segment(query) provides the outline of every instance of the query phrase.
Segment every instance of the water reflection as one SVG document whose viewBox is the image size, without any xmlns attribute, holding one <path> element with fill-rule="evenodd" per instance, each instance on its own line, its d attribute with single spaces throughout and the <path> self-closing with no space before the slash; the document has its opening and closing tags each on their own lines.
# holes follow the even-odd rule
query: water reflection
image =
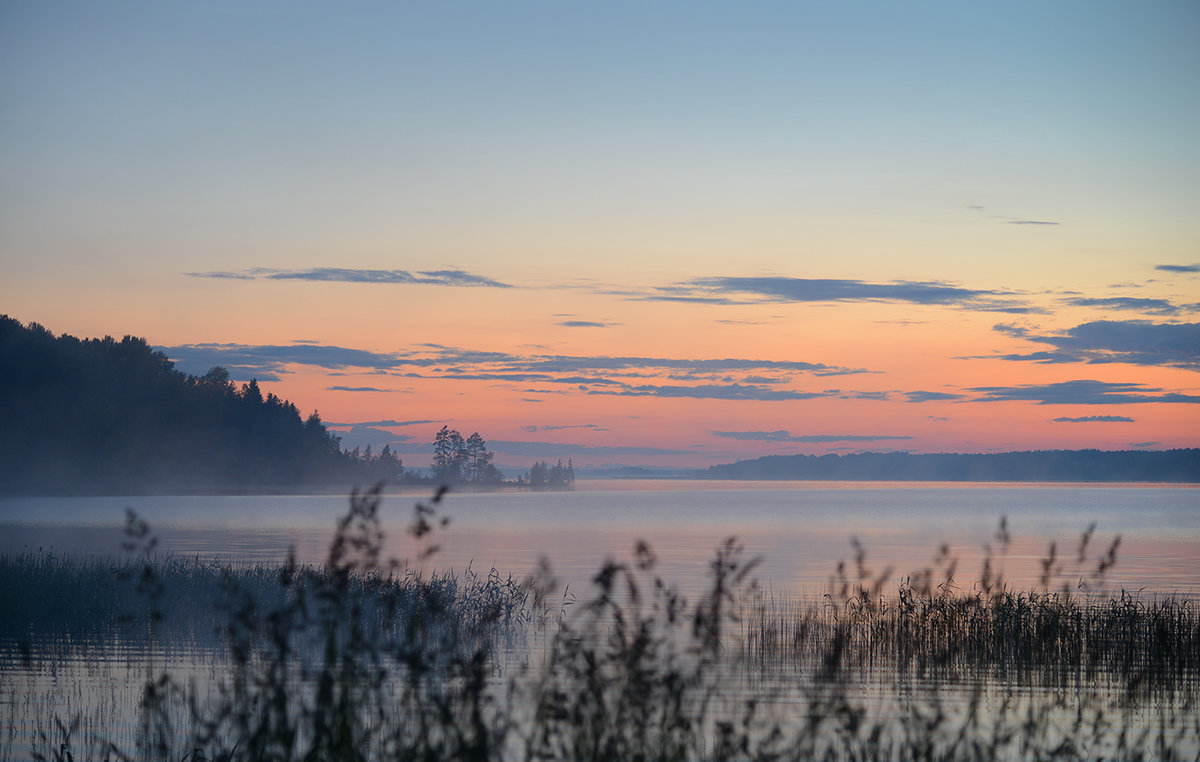
<svg viewBox="0 0 1200 762">
<path fill-rule="evenodd" d="M 986 554 L 1002 567 L 1011 587 L 1022 590 L 1037 583 L 1050 543 L 1056 541 L 1066 583 L 1092 573 L 1114 535 L 1125 536 L 1109 586 L 1191 594 L 1200 588 L 1200 534 L 1197 530 L 1197 490 L 1179 488 L 912 486 L 888 488 L 839 485 L 705 485 L 701 488 L 664 490 L 638 484 L 549 495 L 505 494 L 451 496 L 442 509 L 454 519 L 435 564 L 450 570 L 497 568 L 520 576 L 532 572 L 537 556 L 546 555 L 561 580 L 586 598 L 591 577 L 608 556 L 626 557 L 638 537 L 651 543 L 659 561 L 657 572 L 695 599 L 721 538 L 737 534 L 749 555 L 764 558 L 758 570 L 767 599 L 801 593 L 818 599 L 839 560 L 852 557 L 851 536 L 866 547 L 866 563 L 874 573 L 893 568 L 889 584 L 897 584 L 909 571 L 933 565 L 943 543 L 958 557 L 961 586 L 976 580 Z M 1119 712 L 1126 676 L 1123 671 L 1007 668 L 962 664 L 910 671 L 869 645 L 862 661 L 848 660 L 833 688 L 819 679 L 825 659 L 821 650 L 750 653 L 731 674 L 717 676 L 732 707 L 747 696 L 769 696 L 769 710 L 794 725 L 826 691 L 851 691 L 857 705 L 887 723 L 936 706 L 950 717 L 964 717 L 977 705 L 988 718 L 1051 701 L 1053 732 L 1065 732 L 1080 706 L 1102 706 Z M 128 504 L 152 522 L 162 538 L 161 551 L 175 556 L 250 564 L 282 560 L 292 547 L 302 562 L 320 562 L 326 555 L 334 517 L 345 511 L 342 497 L 185 498 L 4 501 L 2 553 L 41 548 L 59 555 L 117 555 L 119 515 Z M 124 641 L 114 629 L 93 639 L 76 637 L 0 644 L 3 689 L 12 728 L 44 727 L 47 717 L 83 709 L 90 722 L 110 724 L 127 749 L 136 744 L 137 704 L 144 677 L 163 664 L 211 697 L 218 676 L 229 672 L 216 630 L 179 637 L 151 649 L 144 638 Z M 1158 717 L 1186 715 L 1195 687 L 1192 672 L 1177 684 L 1181 695 L 1149 695 L 1125 707 L 1131 728 L 1151 728 Z M 416 548 L 403 532 L 414 495 L 385 500 L 389 555 L 415 559 Z M 1082 562 L 1074 553 L 1081 533 L 1093 521 L 1100 527 Z M 995 537 L 1000 515 L 1006 515 L 1014 540 L 1004 544 Z M 783 620 L 789 616 L 786 604 L 771 610 Z M 524 656 L 500 670 L 511 676 Z"/>
<path fill-rule="evenodd" d="M 651 542 L 666 572 L 685 589 L 694 589 L 702 578 L 713 550 L 728 536 L 737 536 L 749 553 L 763 558 L 759 576 L 776 590 L 820 594 L 838 561 L 851 556 L 850 538 L 861 540 L 874 569 L 893 568 L 896 578 L 929 565 L 943 544 L 959 558 L 962 575 L 976 577 L 1001 516 L 1006 516 L 1014 541 L 1004 560 L 1005 571 L 1018 587 L 1035 583 L 1051 542 L 1063 556 L 1071 553 L 1087 526 L 1097 523 L 1093 552 L 1120 534 L 1119 562 L 1109 578 L 1113 586 L 1193 595 L 1200 591 L 1200 490 L 1194 487 L 1051 485 L 792 483 L 607 481 L 584 483 L 573 493 L 498 493 L 449 495 L 442 509 L 453 520 L 434 563 L 442 569 L 493 568 L 522 577 L 534 571 L 543 556 L 563 581 L 582 586 L 607 557 L 626 557 L 638 538 Z M 116 553 L 124 508 L 131 507 L 150 522 L 160 536 L 162 552 L 240 563 L 281 561 L 292 547 L 302 562 L 318 563 L 325 557 L 335 517 L 345 512 L 345 497 L 327 496 L 266 496 L 7 499 L 0 501 L 0 554 L 40 548 L 68 554 Z M 415 550 L 403 532 L 419 493 L 387 496 L 382 508 L 391 556 L 414 559 Z"/>
</svg>

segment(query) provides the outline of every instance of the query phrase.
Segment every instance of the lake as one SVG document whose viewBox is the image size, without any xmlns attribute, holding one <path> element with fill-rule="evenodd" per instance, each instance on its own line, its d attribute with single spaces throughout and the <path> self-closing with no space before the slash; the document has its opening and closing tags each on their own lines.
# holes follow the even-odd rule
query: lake
<svg viewBox="0 0 1200 762">
<path fill-rule="evenodd" d="M 856 556 L 887 595 L 907 576 L 936 565 L 940 580 L 956 558 L 955 589 L 971 593 L 987 558 L 1014 591 L 1037 588 L 1053 546 L 1053 589 L 1095 589 L 1095 573 L 1117 537 L 1116 563 L 1101 580 L 1108 594 L 1127 589 L 1146 600 L 1200 596 L 1200 486 L 1184 485 L 749 482 L 612 480 L 578 482 L 575 492 L 450 493 L 436 509 L 451 522 L 433 534 L 439 549 L 428 561 L 416 560 L 424 545 L 405 534 L 416 502 L 429 502 L 424 491 L 385 494 L 380 509 L 387 555 L 428 571 L 494 570 L 520 579 L 535 572 L 544 558 L 571 600 L 588 600 L 594 574 L 609 559 L 628 561 L 638 540 L 648 542 L 657 560 L 654 571 L 694 602 L 703 596 L 715 548 L 736 536 L 746 559 L 760 559 L 755 571 L 769 618 L 737 625 L 756 651 L 726 654 L 719 666 L 701 672 L 733 706 L 748 696 L 761 700 L 791 732 L 817 707 L 837 720 L 843 690 L 871 721 L 903 736 L 934 708 L 959 722 L 979 701 L 984 725 L 971 731 L 972 739 L 1022 727 L 1027 706 L 1043 711 L 1044 745 L 1071 738 L 1076 716 L 1123 716 L 1121 728 L 1142 732 L 1191 715 L 1197 680 L 1195 658 L 1160 657 L 1144 698 L 1117 710 L 1127 673 L 1123 644 L 1144 636 L 1116 634 L 1116 650 L 1102 644 L 1079 663 L 1033 656 L 1006 667 L 1008 656 L 986 655 L 989 633 L 947 662 L 905 640 L 910 635 L 862 638 L 847 616 L 889 627 L 889 610 L 861 612 L 861 599 L 828 597 L 807 625 L 811 644 L 799 649 L 766 643 L 804 616 L 788 600 L 822 601 L 842 560 L 851 579 L 858 575 Z M 221 562 L 240 567 L 283 561 L 292 550 L 301 562 L 319 563 L 327 556 L 336 518 L 347 512 L 347 497 L 332 495 L 5 498 L 0 501 L 0 555 L 119 560 L 126 508 L 150 523 L 159 557 Z M 138 707 L 145 676 L 165 666 L 215 701 L 230 662 L 206 619 L 200 632 L 147 648 L 143 636 L 71 633 L 0 643 L 0 758 L 31 759 L 27 737 L 45 731 L 40 754 L 49 754 L 67 736 L 78 759 L 103 757 L 104 742 L 129 750 L 141 743 Z M 823 678 L 829 648 L 844 627 L 849 648 L 838 679 Z M 1177 620 L 1172 609 L 1155 621 L 1183 621 L 1173 636 L 1194 650 L 1194 614 L 1186 606 Z M 530 658 L 509 652 L 490 680 L 499 687 Z M 1200 734 L 1187 727 L 1170 731 L 1176 750 L 1196 753 Z M 1090 737 L 1092 754 L 1117 742 L 1121 734 L 1106 728 Z M 568 640 L 569 647 L 612 625 L 611 617 Z M 847 730 L 819 732 L 811 756 Z M 81 717 L 81 726 L 65 734 L 50 722 Z M 168 598 L 186 622 L 189 603 Z M 1022 758 L 1025 740 L 1000 757 Z M 1093 523 L 1096 530 L 1080 554 L 1080 538 Z M 896 644 L 919 655 L 898 658 Z M 33 602 L 52 612 L 61 601 Z M 953 624 L 949 638 L 968 632 Z M 13 601 L 21 590 L 0 590 Z M 1001 539 L 1001 517 L 1010 539 Z"/>
<path fill-rule="evenodd" d="M 714 549 L 728 536 L 737 536 L 748 556 L 762 558 L 757 576 L 776 591 L 821 595 L 838 561 L 854 558 L 851 538 L 858 538 L 874 571 L 892 568 L 896 578 L 929 566 L 943 544 L 959 559 L 958 578 L 965 583 L 978 575 L 986 544 L 1002 560 L 1007 577 L 1019 588 L 1035 583 L 1041 574 L 1041 562 L 1053 541 L 1060 556 L 1073 557 L 1083 531 L 1096 524 L 1088 556 L 1098 558 L 1117 535 L 1121 540 L 1108 586 L 1190 596 L 1200 593 L 1200 487 L 1191 485 L 981 484 L 600 480 L 579 482 L 574 492 L 507 492 L 448 494 L 439 509 L 452 523 L 437 537 L 441 548 L 430 564 L 443 569 L 495 569 L 521 577 L 534 571 L 543 556 L 563 582 L 582 586 L 607 558 L 627 559 L 636 540 L 647 540 L 659 559 L 659 570 L 686 590 L 701 584 Z M 166 496 L 0 499 L 0 554 L 42 549 L 61 554 L 118 554 L 126 507 L 135 510 L 158 533 L 160 552 L 240 563 L 282 560 L 293 547 L 302 562 L 319 562 L 325 557 L 336 518 L 346 512 L 346 496 Z M 429 498 L 425 492 L 387 494 L 380 509 L 391 556 L 413 559 L 417 548 L 404 533 L 416 501 Z M 1005 517 L 1012 540 L 1005 553 L 995 537 L 1001 517 Z M 1090 566 L 1068 563 L 1063 573 L 1086 572 Z"/>
</svg>

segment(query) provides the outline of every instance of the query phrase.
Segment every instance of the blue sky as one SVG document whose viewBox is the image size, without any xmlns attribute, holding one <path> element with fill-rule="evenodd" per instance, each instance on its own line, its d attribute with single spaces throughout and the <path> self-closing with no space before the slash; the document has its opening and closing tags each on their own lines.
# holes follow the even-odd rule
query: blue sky
<svg viewBox="0 0 1200 762">
<path fill-rule="evenodd" d="M 0 5 L 0 310 L 78 336 L 134 333 L 172 351 L 187 370 L 218 361 L 258 374 L 280 394 L 335 421 L 428 420 L 421 441 L 449 420 L 509 443 L 551 430 L 564 445 L 697 452 L 696 464 L 777 451 L 819 451 L 866 442 L 919 451 L 1195 443 L 1200 295 L 1200 156 L 1195 137 L 1200 118 L 1200 6 L 1193 2 L 848 3 L 227 2 L 44 2 Z M 411 367 L 439 353 L 456 365 Z M 643 361 L 612 376 L 614 357 Z M 1096 398 L 1123 408 L 1097 412 Z"/>
</svg>

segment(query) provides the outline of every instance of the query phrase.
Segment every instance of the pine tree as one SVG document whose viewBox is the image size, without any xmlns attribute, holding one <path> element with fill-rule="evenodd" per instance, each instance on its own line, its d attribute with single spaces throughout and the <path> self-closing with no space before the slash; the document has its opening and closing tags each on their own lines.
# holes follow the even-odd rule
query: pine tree
<svg viewBox="0 0 1200 762">
<path fill-rule="evenodd" d="M 457 430 L 453 430 L 444 425 L 435 437 L 434 448 L 434 461 L 432 467 L 435 480 L 442 484 L 461 484 L 464 480 L 464 471 L 467 460 L 467 453 L 465 443 L 461 435 Z"/>
<path fill-rule="evenodd" d="M 487 450 L 486 443 L 479 433 L 475 432 L 468 437 L 465 443 L 465 462 L 464 477 L 468 482 L 477 483 L 494 483 L 500 481 L 501 477 L 492 464 L 495 454 Z"/>
</svg>

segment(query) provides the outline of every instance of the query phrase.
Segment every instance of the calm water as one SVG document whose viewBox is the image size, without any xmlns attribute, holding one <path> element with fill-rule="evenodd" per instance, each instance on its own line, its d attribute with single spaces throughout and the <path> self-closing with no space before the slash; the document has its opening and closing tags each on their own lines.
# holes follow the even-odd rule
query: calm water
<svg viewBox="0 0 1200 762">
<path fill-rule="evenodd" d="M 1059 584 L 1088 576 L 1117 535 L 1121 537 L 1116 566 L 1106 580 L 1108 588 L 1200 597 L 1200 490 L 1197 486 L 795 483 L 598 481 L 580 483 L 573 493 L 450 494 L 438 510 L 452 522 L 436 539 L 442 548 L 427 565 L 455 571 L 497 569 L 520 577 L 532 573 L 545 557 L 559 580 L 585 598 L 589 580 L 606 558 L 627 559 L 636 540 L 647 540 L 659 559 L 658 572 L 689 594 L 701 590 L 714 549 L 728 536 L 737 536 L 748 556 L 762 558 L 757 577 L 769 591 L 817 596 L 824 591 L 839 561 L 854 559 L 853 537 L 865 548 L 867 566 L 876 573 L 891 568 L 891 581 L 930 566 L 944 544 L 959 562 L 957 582 L 967 588 L 978 576 L 988 546 L 1014 588 L 1034 586 L 1051 543 L 1056 543 L 1063 562 Z M 163 553 L 243 564 L 282 560 L 293 547 L 301 561 L 318 562 L 325 557 L 336 519 L 347 510 L 346 496 L 171 496 L 163 497 L 27 498 L 0 500 L 0 555 L 42 550 L 59 555 L 119 556 L 126 507 L 134 510 L 154 527 Z M 0 643 L 0 758 L 30 759 L 24 739 L 54 716 L 82 716 L 93 726 L 80 728 L 74 737 L 106 738 L 129 750 L 135 745 L 137 708 L 147 663 L 165 664 L 205 686 L 221 669 L 221 656 L 188 644 L 171 644 L 172 653 L 127 652 L 117 643 L 35 643 L 33 668 Z M 386 495 L 381 508 L 390 556 L 415 559 L 419 549 L 403 531 L 423 493 Z M 1082 563 L 1076 554 L 1080 536 L 1094 522 L 1097 529 Z M 1134 725 L 1153 724 L 1160 711 L 1148 705 Z M 1006 547 L 995 539 L 1003 516 L 1013 539 Z M 882 705 L 887 712 L 900 700 L 880 687 Z M 786 708 L 790 700 L 785 690 L 777 703 Z"/>
<path fill-rule="evenodd" d="M 441 549 L 431 564 L 450 569 L 498 570 L 520 576 L 531 573 L 544 556 L 562 581 L 582 586 L 606 558 L 627 559 L 636 539 L 647 540 L 660 560 L 659 570 L 686 590 L 701 584 L 714 549 L 726 537 L 737 536 L 749 555 L 763 558 L 758 577 L 775 591 L 820 594 L 840 559 L 853 559 L 852 538 L 859 539 L 875 572 L 890 568 L 894 578 L 929 566 L 944 543 L 959 560 L 958 580 L 964 584 L 978 577 L 985 545 L 991 544 L 1009 579 L 1023 587 L 1035 582 L 1052 541 L 1066 558 L 1064 576 L 1087 574 L 1115 537 L 1121 536 L 1117 565 L 1108 580 L 1110 587 L 1194 595 L 1200 593 L 1200 489 L 1195 486 L 994 484 L 628 481 L 581 482 L 571 493 L 510 492 L 448 495 L 440 510 L 452 523 L 438 538 Z M 294 547 L 302 561 L 320 561 L 326 553 L 335 518 L 346 511 L 346 496 L 285 496 L 26 498 L 0 500 L 0 554 L 42 549 L 61 554 L 118 554 L 125 508 L 132 508 L 156 529 L 163 552 L 243 563 L 278 560 Z M 424 493 L 387 495 L 381 508 L 391 556 L 415 559 L 416 549 L 404 532 L 414 504 Z M 1075 563 L 1079 537 L 1092 522 L 1097 526 L 1085 564 Z M 1001 517 L 1006 517 L 1013 542 L 1004 553 L 994 537 Z"/>
</svg>

